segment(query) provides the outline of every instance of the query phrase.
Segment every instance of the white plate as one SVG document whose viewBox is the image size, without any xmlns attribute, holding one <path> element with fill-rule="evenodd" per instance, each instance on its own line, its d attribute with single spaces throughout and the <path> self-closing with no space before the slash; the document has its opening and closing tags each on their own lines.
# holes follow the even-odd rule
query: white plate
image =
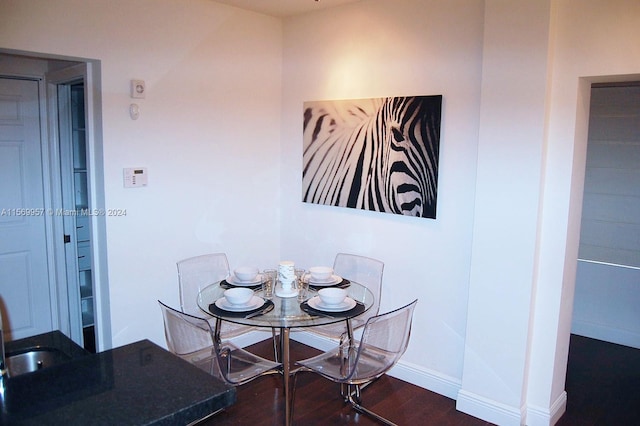
<svg viewBox="0 0 640 426">
<path fill-rule="evenodd" d="M 340 312 L 350 310 L 356 306 L 356 301 L 347 296 L 341 304 L 335 305 L 325 305 L 322 301 L 319 296 L 315 296 L 310 299 L 307 302 L 310 307 L 317 310 L 331 312 Z"/>
<path fill-rule="evenodd" d="M 310 285 L 319 286 L 330 286 L 338 284 L 342 282 L 343 278 L 337 275 L 333 275 L 329 278 L 324 280 L 316 280 L 311 277 L 311 275 L 308 275 L 308 281 Z"/>
<path fill-rule="evenodd" d="M 254 286 L 260 284 L 262 281 L 262 274 L 258 274 L 254 279 L 249 281 L 245 281 L 241 280 L 234 275 L 232 275 L 225 280 L 230 284 L 232 284 L 238 286 Z"/>
<path fill-rule="evenodd" d="M 227 301 L 225 297 L 220 298 L 215 301 L 215 305 L 219 308 L 223 310 L 235 312 L 240 312 L 253 310 L 261 307 L 266 301 L 260 297 L 256 296 L 252 296 L 248 303 L 244 305 L 233 305 Z"/>
</svg>

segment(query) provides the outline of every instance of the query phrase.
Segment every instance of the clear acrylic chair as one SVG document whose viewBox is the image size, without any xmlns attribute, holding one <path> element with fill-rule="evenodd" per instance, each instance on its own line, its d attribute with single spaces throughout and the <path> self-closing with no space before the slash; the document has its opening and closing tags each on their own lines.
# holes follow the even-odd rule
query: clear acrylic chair
<svg viewBox="0 0 640 426">
<path fill-rule="evenodd" d="M 335 258 L 333 267 L 334 273 L 343 278 L 354 281 L 367 287 L 374 294 L 374 302 L 371 308 L 365 313 L 351 320 L 352 329 L 355 330 L 364 326 L 364 325 L 369 318 L 378 314 L 380 305 L 384 264 L 382 261 L 368 257 L 352 254 L 342 253 L 338 253 Z M 306 331 L 341 341 L 346 337 L 347 330 L 345 322 L 319 327 L 313 327 L 304 331 Z M 357 300 L 364 299 L 364 295 L 360 299 L 356 293 L 349 296 Z"/>
<path fill-rule="evenodd" d="M 296 362 L 301 366 L 294 376 L 293 392 L 295 397 L 296 378 L 298 373 L 304 371 L 310 371 L 318 374 L 330 380 L 347 386 L 343 394 L 345 401 L 350 403 L 355 410 L 373 417 L 386 424 L 393 425 L 390 421 L 361 406 L 361 391 L 362 387 L 374 381 L 392 368 L 404 353 L 409 342 L 413 313 L 417 303 L 417 299 L 409 304 L 396 310 L 369 318 L 364 327 L 362 337 L 359 342 L 344 342 L 336 348 L 322 354 Z M 292 412 L 294 405 L 292 401 Z"/>
<path fill-rule="evenodd" d="M 205 319 L 188 314 L 172 308 L 158 301 L 162 311 L 164 323 L 166 341 L 168 350 L 212 375 L 234 386 L 241 385 L 263 375 L 280 373 L 283 364 L 265 359 L 235 346 L 229 342 L 220 342 L 215 338 L 214 331 L 209 322 Z"/>
<path fill-rule="evenodd" d="M 199 292 L 205 287 L 214 283 L 222 280 L 230 276 L 230 270 L 226 254 L 224 253 L 211 253 L 188 258 L 177 262 L 178 278 L 180 294 L 180 306 L 182 311 L 191 315 L 200 316 L 207 315 L 199 309 L 197 303 L 197 297 Z M 243 334 L 253 330 L 253 327 L 227 322 L 222 322 L 220 329 L 220 337 L 223 339 L 229 339 Z M 215 321 L 215 318 L 209 317 L 209 321 Z"/>
</svg>

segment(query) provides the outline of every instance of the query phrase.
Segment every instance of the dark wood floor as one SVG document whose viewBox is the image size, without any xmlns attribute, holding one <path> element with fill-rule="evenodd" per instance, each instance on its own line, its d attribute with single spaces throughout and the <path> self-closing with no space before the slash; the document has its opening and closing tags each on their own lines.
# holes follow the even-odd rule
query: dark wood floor
<svg viewBox="0 0 640 426">
<path fill-rule="evenodd" d="M 623 426 L 640 425 L 640 350 L 579 336 L 571 335 L 566 386 L 568 396 L 567 411 L 555 426 Z"/>
<path fill-rule="evenodd" d="M 640 425 L 640 351 L 622 346 L 572 335 L 566 387 L 568 394 L 567 411 L 556 425 L 560 426 L 599 426 Z M 374 411 L 400 425 L 478 426 L 491 424 L 455 410 L 455 401 L 411 384 L 388 376 L 384 376 L 363 392 L 363 404 Z M 310 373 L 299 374 L 295 402 L 294 425 L 378 425 L 376 421 L 356 412 L 343 402 L 339 395 L 339 386 Z M 237 388 L 237 403 L 208 421 L 204 425 L 248 425 L 263 426 L 284 424 L 282 398 L 283 390 L 280 376 L 267 376 Z M 293 360 L 306 358 L 315 355 L 318 351 L 305 345 L 291 341 L 291 356 Z M 270 357 L 272 349 L 270 339 L 247 348 L 252 351 L 266 357 Z"/>
</svg>

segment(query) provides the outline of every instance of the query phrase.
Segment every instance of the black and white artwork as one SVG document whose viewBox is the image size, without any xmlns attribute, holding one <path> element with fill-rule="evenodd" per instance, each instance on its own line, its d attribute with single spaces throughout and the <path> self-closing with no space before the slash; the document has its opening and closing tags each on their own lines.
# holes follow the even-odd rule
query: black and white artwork
<svg viewBox="0 0 640 426">
<path fill-rule="evenodd" d="M 442 95 L 428 96 L 394 97 L 332 101 L 313 101 L 304 103 L 303 146 L 303 202 L 367 210 L 435 219 L 436 213 L 438 166 Z"/>
</svg>

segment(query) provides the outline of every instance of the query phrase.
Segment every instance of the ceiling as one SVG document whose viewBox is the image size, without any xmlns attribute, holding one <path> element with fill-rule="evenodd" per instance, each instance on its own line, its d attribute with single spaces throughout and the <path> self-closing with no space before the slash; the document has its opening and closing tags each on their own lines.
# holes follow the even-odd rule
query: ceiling
<svg viewBox="0 0 640 426">
<path fill-rule="evenodd" d="M 214 1 L 244 9 L 253 11 L 277 17 L 283 17 L 292 16 L 332 7 L 349 3 L 353 3 L 361 0 L 214 0 Z"/>
</svg>

